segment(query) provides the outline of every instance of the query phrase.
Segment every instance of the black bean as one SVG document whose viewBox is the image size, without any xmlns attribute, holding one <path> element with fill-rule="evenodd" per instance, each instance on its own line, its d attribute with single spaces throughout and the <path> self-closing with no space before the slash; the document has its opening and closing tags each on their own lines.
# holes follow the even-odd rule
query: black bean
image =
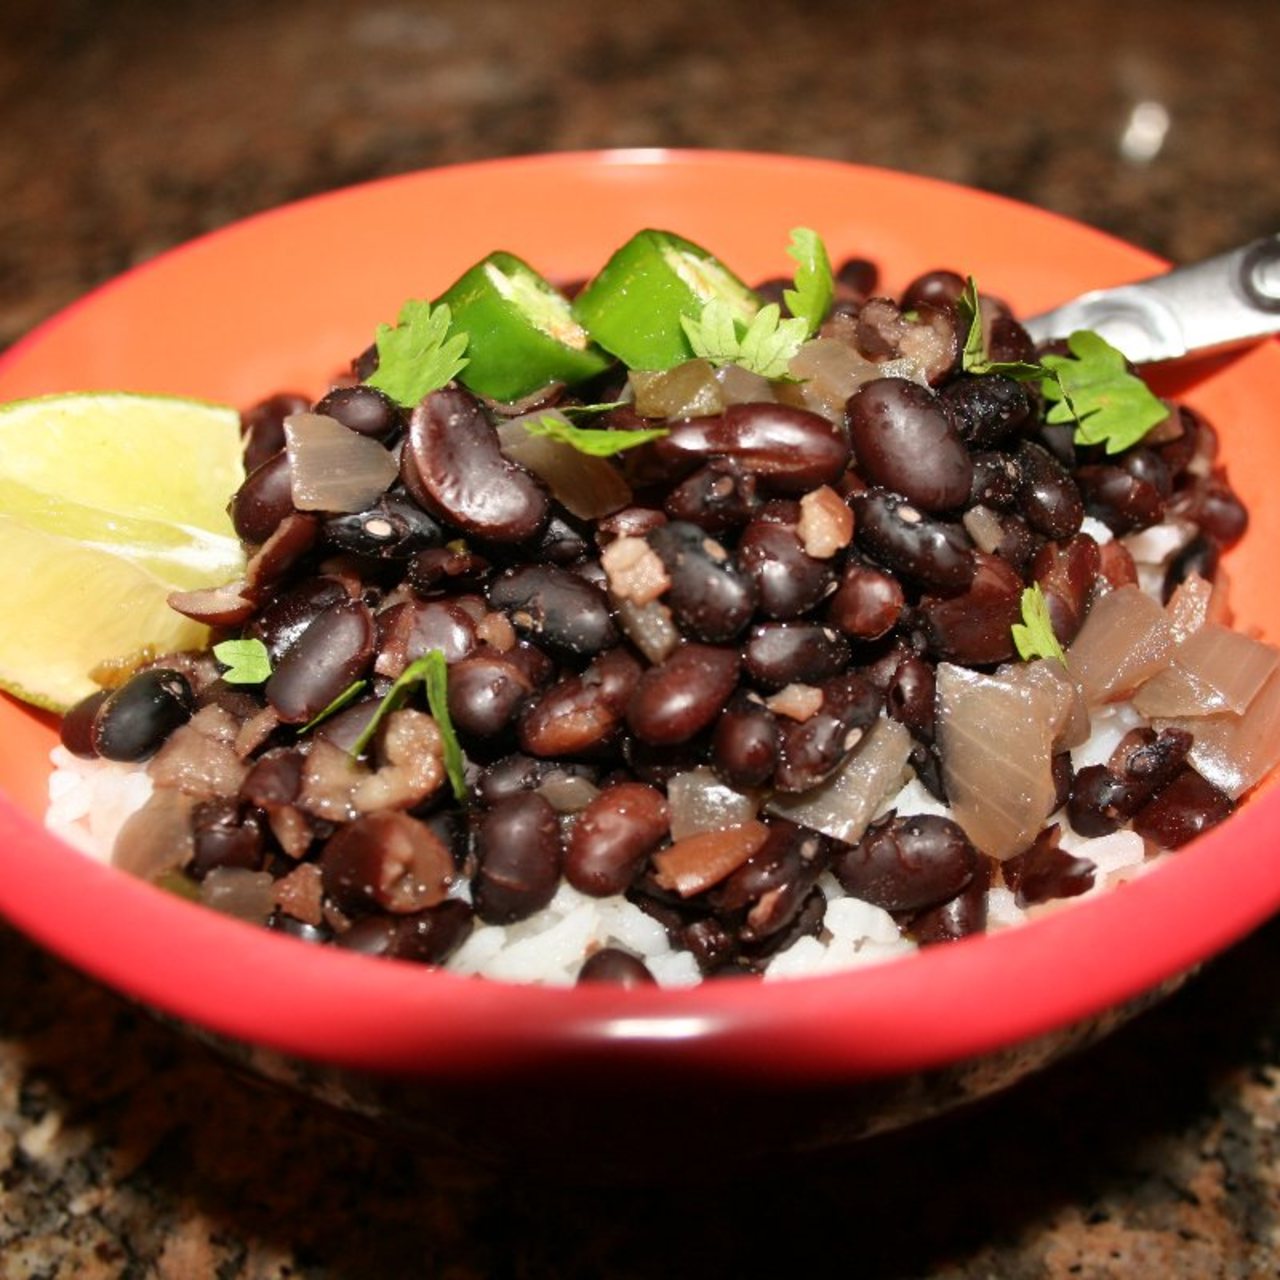
<svg viewBox="0 0 1280 1280">
<path fill-rule="evenodd" d="M 744 943 L 760 942 L 787 927 L 801 909 L 817 877 L 825 867 L 830 857 L 830 841 L 820 834 L 781 820 L 771 821 L 769 836 L 764 845 L 709 894 L 715 910 L 722 918 L 743 916 L 739 936 Z"/>
<path fill-rule="evenodd" d="M 770 958 L 790 946 L 802 937 L 819 935 L 822 931 L 826 910 L 827 900 L 821 889 L 815 886 L 809 891 L 785 925 L 757 942 L 744 941 L 739 949 L 738 962 L 750 970 L 761 971 Z"/>
<path fill-rule="evenodd" d="M 1190 520 L 1198 526 L 1200 533 L 1211 538 L 1224 549 L 1230 548 L 1243 536 L 1248 524 L 1247 512 L 1239 499 L 1221 477 L 1214 476 L 1175 492 L 1167 509 L 1171 516 Z"/>
<path fill-rule="evenodd" d="M 799 622 L 771 622 L 754 627 L 748 634 L 743 650 L 743 665 L 748 676 L 756 685 L 769 690 L 778 690 L 791 683 L 815 684 L 836 675 L 848 665 L 851 656 L 849 643 L 838 632 L 815 623 Z"/>
<path fill-rule="evenodd" d="M 924 743 L 932 743 L 934 739 L 935 719 L 936 674 L 933 666 L 922 658 L 912 655 L 903 659 L 894 673 L 885 694 L 886 711 L 889 716 L 906 726 L 915 738 Z"/>
<path fill-rule="evenodd" d="M 247 626 L 245 636 L 260 640 L 267 649 L 272 665 L 276 665 L 312 622 L 327 608 L 349 598 L 346 588 L 336 577 L 321 576 L 306 579 L 281 591 Z"/>
<path fill-rule="evenodd" d="M 905 496 L 914 506 L 928 513 L 958 508 L 968 500 L 972 481 L 972 466 L 967 449 L 936 398 L 926 387 L 900 377 L 872 379 L 853 393 L 846 405 L 846 418 L 858 472 L 869 481 Z"/>
<path fill-rule="evenodd" d="M 973 478 L 968 502 L 969 506 L 980 505 L 1000 511 L 1011 511 L 1019 501 L 1021 474 L 1015 461 L 1007 454 L 995 451 L 979 451 L 972 455 Z"/>
<path fill-rule="evenodd" d="M 307 411 L 311 405 L 308 398 L 298 393 L 285 392 L 272 395 L 258 402 L 241 414 L 245 470 L 251 473 L 285 446 L 283 422 L 290 414 Z"/>
<path fill-rule="evenodd" d="M 1051 542 L 1044 544 L 1037 552 L 1032 563 L 1031 576 L 1042 589 L 1056 637 L 1064 645 L 1069 645 L 1076 637 L 1086 617 L 1101 567 L 1101 552 L 1095 540 L 1087 534 L 1079 533 L 1063 543 Z"/>
<path fill-rule="evenodd" d="M 1172 726 L 1157 730 L 1143 726 L 1127 733 L 1117 745 L 1108 762 L 1108 768 L 1128 786 L 1141 803 L 1173 780 L 1185 762 L 1193 742 L 1192 734 Z"/>
<path fill-rule="evenodd" d="M 966 289 L 966 281 L 962 276 L 952 270 L 939 269 L 926 272 L 912 280 L 901 297 L 901 305 L 906 311 L 924 302 L 934 306 L 951 305 L 958 301 Z"/>
<path fill-rule="evenodd" d="M 976 571 L 970 587 L 962 594 L 941 598 L 927 595 L 921 599 L 916 615 L 928 640 L 930 651 L 939 658 L 971 666 L 990 665 L 1011 659 L 1015 652 L 1012 629 L 1021 619 L 1021 600 L 1023 585 L 1021 575 L 1000 557 L 979 552 L 975 554 Z"/>
<path fill-rule="evenodd" d="M 1016 457 L 1020 475 L 1019 498 L 1022 514 L 1032 528 L 1047 538 L 1066 539 L 1078 532 L 1084 515 L 1084 509 L 1079 490 L 1067 469 L 1042 446 L 1025 440 L 1019 447 Z"/>
<path fill-rule="evenodd" d="M 238 867 L 257 871 L 264 865 L 264 835 L 261 821 L 255 813 L 230 800 L 214 799 L 198 803 L 192 812 L 191 825 L 194 851 L 185 868 L 195 880 L 202 880 L 209 871 L 217 867 Z"/>
<path fill-rule="evenodd" d="M 828 592 L 834 581 L 832 562 L 811 556 L 806 552 L 792 523 L 780 523 L 768 517 L 752 520 L 743 531 L 736 550 L 736 561 L 741 570 L 747 574 L 755 585 L 759 610 L 768 617 L 785 620 L 800 616 L 818 604 Z"/>
<path fill-rule="evenodd" d="M 334 419 L 353 432 L 386 441 L 404 426 L 404 415 L 398 404 L 377 388 L 362 384 L 332 389 L 315 404 L 314 412 Z"/>
<path fill-rule="evenodd" d="M 834 483 L 843 473 L 849 458 L 849 445 L 840 426 L 811 411 L 781 404 L 751 403 L 730 406 L 721 415 L 669 423 L 669 435 L 653 443 L 654 454 L 671 466 L 689 465 L 716 456 L 733 457 L 770 489 L 782 493 L 803 493 L 820 485 Z"/>
<path fill-rule="evenodd" d="M 944 943 L 986 931 L 988 894 L 993 878 L 994 864 L 992 859 L 980 855 L 973 875 L 968 884 L 957 895 L 946 902 L 915 915 L 909 922 L 908 933 L 922 946 Z"/>
<path fill-rule="evenodd" d="M 402 812 L 384 811 L 364 815 L 340 828 L 326 843 L 320 861 L 324 891 L 341 910 L 352 915 L 378 910 L 401 914 L 419 911 L 442 902 L 455 875 L 453 855 L 430 827 Z"/>
<path fill-rule="evenodd" d="M 1055 823 L 1041 832 L 1027 850 L 1003 862 L 1002 869 L 1007 885 L 1015 891 L 1018 906 L 1026 906 L 1041 902 L 1077 896 L 1093 888 L 1097 866 L 1089 859 L 1070 853 L 1058 846 L 1059 828 Z"/>
<path fill-rule="evenodd" d="M 656 980 L 642 960 L 616 947 L 605 947 L 595 951 L 583 964 L 576 979 L 579 984 L 592 983 L 610 984 L 627 989 L 654 985 Z"/>
<path fill-rule="evenodd" d="M 1146 483 L 1156 490 L 1162 500 L 1171 496 L 1173 485 L 1170 469 L 1161 453 L 1155 448 L 1138 445 L 1125 450 L 1114 460 L 1133 477 Z"/>
<path fill-rule="evenodd" d="M 764 704 L 744 693 L 737 693 L 716 721 L 712 742 L 712 760 L 717 773 L 728 785 L 746 789 L 764 786 L 771 778 L 778 759 L 780 733 L 776 717 Z"/>
<path fill-rule="evenodd" d="M 1222 821 L 1234 811 L 1235 802 L 1188 765 L 1182 767 L 1172 780 L 1137 812 L 1133 820 L 1134 831 L 1165 849 L 1177 848 Z"/>
<path fill-rule="evenodd" d="M 255 807 L 270 812 L 293 804 L 299 796 L 305 762 L 303 750 L 296 748 L 274 748 L 254 760 L 241 784 L 240 796 Z"/>
<path fill-rule="evenodd" d="M 524 791 L 533 791 L 551 777 L 581 777 L 594 783 L 598 777 L 598 769 L 592 765 L 571 761 L 538 759 L 519 752 L 514 752 L 494 762 L 481 771 L 475 781 L 475 795 L 481 805 L 489 807 L 506 797 Z"/>
<path fill-rule="evenodd" d="M 838 294 L 846 298 L 866 299 L 876 290 L 879 274 L 879 268 L 873 261 L 859 257 L 852 257 L 843 261 L 834 272 Z"/>
<path fill-rule="evenodd" d="M 1012 379 L 996 374 L 980 375 L 963 375 L 950 382 L 939 394 L 941 405 L 959 436 L 969 448 L 977 450 L 996 449 L 1023 427 L 1031 414 L 1031 399 L 1025 387 Z"/>
<path fill-rule="evenodd" d="M 899 496 L 882 490 L 868 490 L 854 495 L 852 501 L 855 517 L 855 541 L 861 551 L 884 566 L 939 594 L 957 594 L 966 590 L 972 581 L 976 568 L 973 546 L 961 527 L 931 518 Z"/>
<path fill-rule="evenodd" d="M 570 676 L 549 689 L 522 713 L 519 724 L 519 743 L 525 752 L 543 758 L 597 753 L 608 746 L 623 723 L 629 701 L 641 675 L 641 664 L 624 649 L 620 647 L 603 654 L 579 676 Z"/>
<path fill-rule="evenodd" d="M 488 924 L 508 924 L 527 917 L 548 904 L 559 882 L 562 856 L 560 829 L 555 811 L 542 796 L 534 792 L 523 792 L 505 797 L 477 817 L 474 848 L 479 862 L 472 882 L 473 900 L 477 915 Z"/>
<path fill-rule="evenodd" d="M 268 458 L 250 472 L 230 501 L 229 513 L 237 535 L 246 542 L 255 545 L 265 542 L 285 517 L 294 511 L 288 455 L 282 450 Z"/>
<path fill-rule="evenodd" d="M 1165 503 L 1155 485 L 1132 474 L 1123 467 L 1108 465 L 1086 465 L 1078 468 L 1074 474 L 1087 513 L 1105 524 L 1118 535 L 1139 531 L 1163 520 Z"/>
<path fill-rule="evenodd" d="M 718 533 L 744 525 L 761 506 L 756 476 L 735 458 L 714 458 L 673 488 L 667 496 L 664 508 L 667 515 L 674 520 L 691 522 L 712 533 Z"/>
<path fill-rule="evenodd" d="M 439 649 L 451 665 L 473 654 L 478 644 L 475 619 L 463 606 L 454 600 L 431 600 L 409 599 L 385 609 L 376 617 L 378 658 L 377 669 L 380 674 L 399 676 L 409 664 L 433 650 Z"/>
<path fill-rule="evenodd" d="M 363 512 L 330 517 L 323 525 L 322 536 L 326 543 L 343 551 L 390 560 L 405 560 L 426 549 L 438 546 L 445 539 L 440 526 L 401 490 L 390 490 L 379 497 L 374 506 Z"/>
<path fill-rule="evenodd" d="M 667 804 L 661 792 L 650 786 L 633 782 L 619 782 L 600 791 L 580 814 L 569 836 L 565 852 L 564 874 L 569 883 L 581 892 L 597 896 L 607 896 L 624 892 L 634 879 L 648 855 L 668 834 L 669 822 Z"/>
<path fill-rule="evenodd" d="M 979 856 L 957 823 L 936 815 L 885 818 L 872 826 L 857 844 L 837 851 L 831 868 L 848 893 L 890 911 L 919 911 L 950 900 L 965 888 L 978 866 Z"/>
<path fill-rule="evenodd" d="M 626 715 L 628 725 L 635 735 L 651 745 L 664 746 L 685 742 L 714 721 L 724 707 L 737 684 L 740 662 L 737 652 L 731 649 L 689 643 L 677 649 L 662 663 L 645 671 L 640 678 L 628 703 Z"/>
<path fill-rule="evenodd" d="M 572 565 L 591 553 L 594 546 L 587 533 L 564 515 L 553 511 L 545 525 L 537 545 L 536 558 L 540 561 L 563 566 Z"/>
<path fill-rule="evenodd" d="M 998 309 L 991 321 L 987 344 L 987 354 L 992 361 L 1003 363 L 1029 363 L 1034 361 L 1036 356 L 1035 343 L 1026 330 L 1010 313 Z"/>
<path fill-rule="evenodd" d="M 455 545 L 428 549 L 413 556 L 407 567 L 406 582 L 418 595 L 435 596 L 449 591 L 475 589 L 488 578 L 492 567 L 488 559 L 465 547 Z"/>
<path fill-rule="evenodd" d="M 441 964 L 461 945 L 473 927 L 473 911 L 464 901 L 448 899 L 434 907 L 405 915 L 368 915 L 355 920 L 349 929 L 334 939 L 339 947 L 362 954 L 432 964 Z"/>
<path fill-rule="evenodd" d="M 72 753 L 83 758 L 93 758 L 98 755 L 93 739 L 93 724 L 99 710 L 110 694 L 107 689 L 98 689 L 72 706 L 65 714 L 60 723 L 59 732 L 61 744 Z"/>
<path fill-rule="evenodd" d="M 157 667 L 138 672 L 103 700 L 94 716 L 90 733 L 91 742 L 96 754 L 112 761 L 131 762 L 145 759 L 156 751 L 173 730 L 189 720 L 195 708 L 195 697 L 189 681 L 178 671 Z"/>
<path fill-rule="evenodd" d="M 375 626 L 370 610 L 361 601 L 343 601 L 330 606 L 317 616 L 283 656 L 267 681 L 264 692 L 267 700 L 285 724 L 301 724 L 313 719 L 368 670 L 375 653 Z"/>
<path fill-rule="evenodd" d="M 1055 812 L 1067 805 L 1074 785 L 1075 773 L 1070 751 L 1061 751 L 1054 754 L 1051 759 L 1051 771 L 1055 789 L 1055 795 L 1052 812 Z"/>
<path fill-rule="evenodd" d="M 737 950 L 735 938 L 721 922 L 712 917 L 704 917 L 687 924 L 678 930 L 675 939 L 677 945 L 689 950 L 694 956 L 702 973 L 708 974 L 724 967 L 734 959 Z"/>
<path fill-rule="evenodd" d="M 462 735 L 482 740 L 497 739 L 511 724 L 521 704 L 533 691 L 533 686 L 522 670 L 500 653 L 474 655 L 449 666 L 447 694 L 450 716 L 456 730 Z"/>
<path fill-rule="evenodd" d="M 604 592 L 575 573 L 552 565 L 530 564 L 508 570 L 490 584 L 488 595 L 491 607 L 503 611 L 518 631 L 531 636 L 554 653 L 570 658 L 590 657 L 618 643 L 618 632 L 610 613 L 608 600 Z"/>
<path fill-rule="evenodd" d="M 652 530 L 666 523 L 668 518 L 663 511 L 646 507 L 632 506 L 603 517 L 596 522 L 596 535 L 598 543 L 602 546 L 617 538 L 627 536 L 644 537 Z"/>
<path fill-rule="evenodd" d="M 412 497 L 431 514 L 467 534 L 502 543 L 523 541 L 537 534 L 548 517 L 548 497 L 531 475 L 501 454 L 497 433 L 472 395 L 457 387 L 431 392 L 412 413 L 401 461 L 402 480 Z"/>
<path fill-rule="evenodd" d="M 847 673 L 822 684 L 823 701 L 819 710 L 802 723 L 783 718 L 779 722 L 781 734 L 780 760 L 774 776 L 776 790 L 791 793 L 808 790 L 830 777 L 849 757 L 878 714 L 881 704 L 881 694 L 857 675 Z"/>
<path fill-rule="evenodd" d="M 825 613 L 828 622 L 846 635 L 859 640 L 875 640 L 887 634 L 898 622 L 906 602 L 901 583 L 891 574 L 857 559 L 850 559 L 845 566 L 835 591 L 830 597 Z"/>
<path fill-rule="evenodd" d="M 693 639 L 713 643 L 731 640 L 743 630 L 754 611 L 757 597 L 754 581 L 736 566 L 727 551 L 696 525 L 686 522 L 672 522 L 651 531 L 646 539 L 662 561 L 671 582 L 665 599 L 681 632 Z"/>
<path fill-rule="evenodd" d="M 1089 765 L 1075 772 L 1067 808 L 1067 816 L 1073 831 L 1090 838 L 1111 834 L 1121 826 L 1131 811 L 1129 792 L 1125 782 L 1116 776 L 1104 765 Z"/>
</svg>

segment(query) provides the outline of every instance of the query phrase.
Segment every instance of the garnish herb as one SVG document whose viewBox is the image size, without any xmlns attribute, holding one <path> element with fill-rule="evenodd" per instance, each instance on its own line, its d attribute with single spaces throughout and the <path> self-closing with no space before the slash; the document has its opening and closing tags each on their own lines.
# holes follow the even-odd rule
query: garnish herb
<svg viewBox="0 0 1280 1280">
<path fill-rule="evenodd" d="M 808 336 L 808 322 L 802 318 L 781 319 L 781 311 L 777 304 L 769 304 L 761 308 L 743 330 L 728 304 L 719 298 L 707 302 L 697 320 L 682 315 L 681 322 L 695 355 L 719 364 L 733 363 L 766 378 L 780 378 L 787 375 L 790 361 Z"/>
<path fill-rule="evenodd" d="M 213 646 L 214 657 L 228 669 L 220 677 L 228 684 L 239 684 L 252 685 L 264 683 L 272 673 L 268 650 L 261 640 L 251 639 L 229 639 Z"/>
<path fill-rule="evenodd" d="M 467 801 L 467 793 L 463 768 L 463 754 L 449 716 L 447 704 L 447 663 L 443 650 L 433 649 L 410 664 L 391 686 L 348 753 L 355 760 L 366 751 L 382 721 L 390 712 L 399 708 L 407 698 L 411 687 L 418 680 L 423 680 L 429 708 L 442 736 L 444 763 L 455 796 L 461 804 Z"/>
<path fill-rule="evenodd" d="M 403 304 L 396 326 L 385 324 L 378 325 L 375 339 L 378 352 L 378 369 L 365 381 L 405 407 L 414 407 L 430 392 L 444 386 L 467 366 L 465 354 L 469 338 L 464 332 L 448 336 L 452 319 L 449 305 L 442 303 L 433 308 L 426 300 L 410 299 Z"/>
<path fill-rule="evenodd" d="M 1028 661 L 1038 658 L 1053 658 L 1066 666 L 1065 653 L 1054 632 L 1045 596 L 1039 584 L 1034 584 L 1022 591 L 1021 600 L 1022 623 L 1012 625 L 1012 634 L 1015 646 L 1021 658 Z"/>
<path fill-rule="evenodd" d="M 525 420 L 522 424 L 529 435 L 548 438 L 570 446 L 581 453 L 597 457 L 609 457 L 670 434 L 667 428 L 620 429 L 582 428 L 550 415 L 545 415 L 537 420 Z"/>
<path fill-rule="evenodd" d="M 306 734 L 323 722 L 351 703 L 365 688 L 368 682 L 362 679 L 355 681 L 344 690 L 313 718 L 301 727 L 299 734 Z"/>
<path fill-rule="evenodd" d="M 1168 417 L 1168 408 L 1139 377 L 1129 372 L 1123 354 L 1091 330 L 1078 330 L 1067 339 L 1070 356 L 1047 355 L 1042 359 L 1049 376 L 1041 383 L 1042 392 L 1051 405 L 1047 414 L 1048 423 L 1075 423 L 1075 442 L 1084 445 L 1104 444 L 1107 454 L 1119 453 L 1140 441 L 1151 428 Z"/>
<path fill-rule="evenodd" d="M 828 254 L 822 239 L 814 230 L 799 226 L 791 231 L 791 240 L 787 253 L 798 263 L 795 275 L 795 288 L 784 292 L 784 300 L 792 316 L 806 320 L 806 338 L 816 333 L 824 320 L 834 297 L 834 279 Z"/>
<path fill-rule="evenodd" d="M 1019 381 L 1038 381 L 1047 375 L 1042 364 L 1017 361 L 993 361 L 988 357 L 985 346 L 979 296 L 975 280 L 971 275 L 957 303 L 962 320 L 966 325 L 965 343 L 962 352 L 962 367 L 965 372 L 977 375 L 998 374 Z"/>
</svg>

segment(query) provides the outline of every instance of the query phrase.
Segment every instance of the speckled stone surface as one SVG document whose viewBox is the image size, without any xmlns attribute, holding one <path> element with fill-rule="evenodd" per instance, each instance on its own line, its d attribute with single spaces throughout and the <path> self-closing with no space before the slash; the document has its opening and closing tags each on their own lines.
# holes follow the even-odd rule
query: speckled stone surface
<svg viewBox="0 0 1280 1280">
<path fill-rule="evenodd" d="M 1271 0 L 1077 2 L 1070 6 L 758 0 L 750 6 L 692 0 L 382 2 L 9 0 L 0 13 L 0 341 L 8 343 L 89 287 L 187 237 L 285 200 L 375 176 L 469 158 L 548 149 L 669 144 L 791 151 L 893 166 L 982 186 L 1068 213 L 1183 261 L 1280 228 L 1280 8 Z M 849 1150 L 746 1174 L 722 1168 L 693 1135 L 672 1166 L 706 1168 L 693 1182 L 613 1189 L 449 1166 L 235 1074 L 220 1059 L 0 929 L 0 1278 L 219 1277 L 223 1280 L 812 1274 L 948 1278 L 1259 1277 L 1280 1274 L 1280 924 L 1273 923 L 1220 959 L 1169 1001 L 1097 1047 L 972 1110 Z"/>
</svg>

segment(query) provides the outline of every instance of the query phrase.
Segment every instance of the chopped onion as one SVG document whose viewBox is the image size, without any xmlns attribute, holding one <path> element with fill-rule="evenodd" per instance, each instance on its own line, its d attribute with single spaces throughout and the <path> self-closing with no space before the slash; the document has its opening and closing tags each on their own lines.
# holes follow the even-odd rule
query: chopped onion
<svg viewBox="0 0 1280 1280">
<path fill-rule="evenodd" d="M 961 523 L 979 550 L 987 554 L 993 554 L 1003 539 L 1004 531 L 999 519 L 991 509 L 978 503 L 963 514 Z"/>
<path fill-rule="evenodd" d="M 634 393 L 634 407 L 637 414 L 647 418 L 688 418 L 717 415 L 723 411 L 726 401 L 721 385 L 710 362 L 704 359 L 692 359 L 666 370 L 658 371 L 632 370 L 627 378 Z"/>
<path fill-rule="evenodd" d="M 739 403 L 763 403 L 772 402 L 776 399 L 770 379 L 732 363 L 716 367 L 715 376 L 721 387 L 724 403 L 728 405 Z"/>
<path fill-rule="evenodd" d="M 1063 722 L 1062 702 L 1049 685 L 1020 673 L 1015 665 L 990 675 L 942 662 L 937 667 L 937 738 L 941 754 L 944 782 L 954 818 L 977 848 L 1001 861 L 1022 852 L 1031 844 L 1053 809 L 1056 791 L 1051 764 Z"/>
<path fill-rule="evenodd" d="M 789 363 L 789 372 L 801 385 L 801 394 L 805 406 L 834 421 L 842 421 L 847 400 L 861 385 L 884 375 L 881 367 L 867 360 L 848 343 L 834 337 L 817 337 L 803 344 Z"/>
<path fill-rule="evenodd" d="M 550 418 L 565 422 L 569 421 L 560 411 L 555 410 L 544 413 L 528 414 L 502 423 L 498 428 L 500 447 L 506 457 L 532 473 L 546 484 L 555 499 L 574 515 L 582 519 L 596 519 L 620 509 L 631 501 L 631 489 L 616 466 L 607 458 L 588 455 L 562 441 L 532 434 L 523 426 L 527 422 Z"/>
<path fill-rule="evenodd" d="M 848 761 L 826 783 L 798 795 L 775 795 L 766 806 L 769 812 L 847 843 L 857 843 L 886 799 L 900 791 L 906 777 L 912 745 L 910 732 L 897 721 L 882 716 L 869 729 Z"/>
<path fill-rule="evenodd" d="M 1172 665 L 1144 684 L 1133 697 L 1138 711 L 1150 717 L 1201 716 L 1226 711 L 1242 715 L 1280 663 L 1280 652 L 1269 645 L 1209 621 L 1191 634 L 1174 652 Z"/>
<path fill-rule="evenodd" d="M 755 818 L 761 801 L 757 795 L 738 791 L 724 784 L 710 768 L 700 767 L 674 775 L 667 784 L 671 838 L 677 841 L 701 832 L 742 826 Z"/>
<path fill-rule="evenodd" d="M 1185 729 L 1195 736 L 1189 758 L 1196 770 L 1211 783 L 1234 799 L 1261 781 L 1280 761 L 1280 670 L 1276 670 L 1242 715 L 1227 713 L 1202 717 L 1153 720 L 1155 728 L 1173 727 Z"/>
<path fill-rule="evenodd" d="M 326 414 L 296 413 L 285 418 L 284 426 L 293 504 L 300 511 L 355 513 L 365 511 L 387 490 L 397 477 L 398 469 L 394 456 L 375 439 L 350 430 Z"/>
<path fill-rule="evenodd" d="M 171 788 L 199 798 L 230 797 L 237 794 L 248 769 L 234 748 L 239 725 L 235 718 L 214 703 L 200 709 L 190 721 L 178 727 L 163 744 L 148 765 L 148 772 L 157 788 Z"/>
<path fill-rule="evenodd" d="M 763 846 L 770 830 L 760 822 L 752 821 L 740 826 L 718 830 L 701 832 L 684 838 L 652 855 L 656 881 L 662 887 L 688 897 L 703 891 L 727 877 Z"/>
<path fill-rule="evenodd" d="M 852 541 L 854 523 L 852 509 L 831 486 L 824 485 L 805 494 L 800 500 L 800 517 L 795 530 L 807 554 L 817 559 L 829 559 Z"/>
<path fill-rule="evenodd" d="M 195 798 L 173 789 L 161 788 L 155 790 L 145 804 L 123 823 L 114 843 L 111 860 L 114 865 L 131 874 L 147 880 L 154 880 L 167 871 L 184 867 L 193 853 L 191 814 L 197 802 Z"/>
<path fill-rule="evenodd" d="M 614 599 L 614 604 L 619 624 L 630 640 L 651 664 L 658 665 L 679 647 L 681 637 L 668 607 L 657 600 L 651 600 L 644 604 L 637 604 L 627 599 Z"/>
<path fill-rule="evenodd" d="M 583 776 L 569 773 L 555 773 L 548 776 L 536 789 L 559 814 L 577 813 L 585 809 L 599 793 L 599 789 Z"/>
<path fill-rule="evenodd" d="M 1128 697 L 1135 689 L 1170 664 L 1173 650 L 1172 632 L 1162 606 L 1136 586 L 1122 586 L 1099 596 L 1094 602 L 1082 628 L 1066 655 L 1069 672 L 1080 686 L 1089 707 Z"/>
<path fill-rule="evenodd" d="M 200 900 L 205 906 L 250 923 L 264 925 L 275 906 L 276 881 L 267 871 L 253 871 L 239 867 L 218 867 L 210 870 L 201 884 Z"/>
<path fill-rule="evenodd" d="M 1179 645 L 1193 632 L 1202 626 L 1208 617 L 1213 589 L 1212 584 L 1194 571 L 1188 575 L 1174 590 L 1165 608 L 1174 642 Z"/>
</svg>

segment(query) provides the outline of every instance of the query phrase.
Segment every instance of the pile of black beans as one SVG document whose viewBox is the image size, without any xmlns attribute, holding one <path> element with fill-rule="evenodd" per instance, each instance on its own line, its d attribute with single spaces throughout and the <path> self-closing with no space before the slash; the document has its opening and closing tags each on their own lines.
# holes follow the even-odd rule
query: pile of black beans
<svg viewBox="0 0 1280 1280">
<path fill-rule="evenodd" d="M 1003 867 L 979 853 L 948 819 L 890 814 L 850 846 L 764 813 L 730 830 L 671 841 L 668 782 L 698 768 L 741 792 L 799 794 L 833 776 L 881 714 L 910 730 L 916 776 L 945 801 L 934 737 L 934 675 L 939 660 L 987 669 L 1016 658 L 1011 633 L 1025 585 L 1041 585 L 1060 641 L 1071 643 L 1100 584 L 1134 583 L 1137 569 L 1120 540 L 1101 545 L 1080 528 L 1087 513 L 1121 536 L 1176 517 L 1199 530 L 1167 568 L 1166 595 L 1192 571 L 1212 579 L 1220 552 L 1242 536 L 1246 517 L 1217 464 L 1214 429 L 1191 409 L 1178 408 L 1142 442 L 1116 455 L 1074 445 L 1071 430 L 1049 425 L 1033 385 L 961 371 L 960 275 L 934 270 L 895 300 L 877 296 L 873 267 L 847 262 L 824 333 L 878 364 L 924 350 L 921 380 L 881 376 L 858 387 L 839 416 L 814 411 L 793 384 L 778 384 L 775 401 L 730 404 L 719 414 L 660 422 L 670 434 L 616 458 L 633 501 L 591 522 L 573 517 L 536 477 L 502 454 L 495 426 L 510 413 L 450 384 L 407 411 L 362 381 L 376 365 L 372 350 L 322 400 L 275 394 L 242 415 L 248 476 L 229 509 L 251 559 L 245 581 L 185 606 L 225 636 L 261 639 L 273 666 L 263 686 L 229 685 L 209 654 L 166 657 L 70 712 L 63 740 L 81 754 L 145 760 L 210 704 L 229 714 L 242 767 L 232 787 L 187 768 L 193 851 L 180 873 L 197 885 L 218 869 L 268 873 L 281 886 L 264 923 L 310 941 L 429 963 L 444 962 L 478 920 L 505 925 L 543 908 L 563 878 L 589 895 L 625 894 L 658 920 L 708 975 L 754 972 L 798 937 L 821 931 L 826 901 L 817 878 L 830 869 L 848 891 L 885 907 L 922 944 L 983 930 L 988 889 L 1003 878 L 1028 903 L 1081 892 L 1092 884 L 1092 865 L 1058 848 L 1056 826 Z M 431 648 L 448 660 L 448 708 L 467 761 L 467 802 L 458 803 L 435 759 L 385 813 L 344 808 L 350 793 L 325 794 L 319 744 L 348 751 L 398 674 Z M 1186 743 L 1140 730 L 1119 772 L 1099 767 L 1075 776 L 1065 753 L 1054 764 L 1060 799 L 1075 830 L 1098 835 L 1126 820 L 1125 803 L 1151 797 L 1125 769 L 1154 757 L 1170 799 L 1154 837 L 1172 846 L 1226 814 L 1221 795 L 1185 781 Z M 332 514 L 294 510 L 283 422 L 302 410 L 324 414 L 395 452 L 399 477 L 365 512 Z M 642 606 L 670 632 L 666 648 L 645 657 L 620 606 L 635 570 L 659 574 L 660 590 Z M 580 979 L 633 984 L 653 981 L 640 959 L 609 947 L 587 958 Z M 992 299 L 991 358 L 1023 361 L 1037 355 L 1023 327 Z M 612 402 L 627 395 L 624 371 L 572 395 L 551 387 L 542 405 Z M 655 426 L 626 405 L 597 414 L 594 427 Z M 314 724 L 346 689 L 364 681 L 356 701 Z M 363 772 L 383 769 L 390 748 L 378 737 Z M 445 891 L 460 876 L 470 880 L 470 905 Z"/>
</svg>

